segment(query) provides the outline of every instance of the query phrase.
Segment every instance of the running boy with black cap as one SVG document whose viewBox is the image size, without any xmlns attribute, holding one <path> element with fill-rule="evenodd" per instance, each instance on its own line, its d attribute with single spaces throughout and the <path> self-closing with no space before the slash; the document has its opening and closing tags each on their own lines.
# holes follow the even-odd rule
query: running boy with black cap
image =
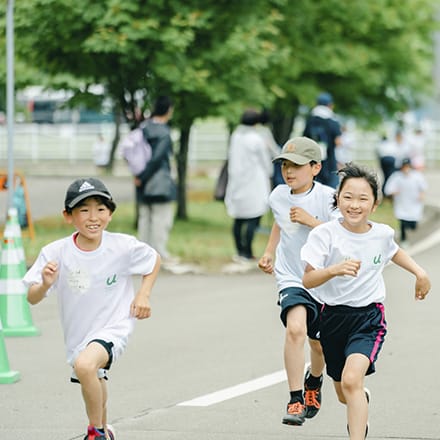
<svg viewBox="0 0 440 440">
<path fill-rule="evenodd" d="M 80 383 L 89 423 L 87 434 L 83 440 L 114 440 L 114 433 L 108 428 L 106 409 L 107 391 L 105 381 L 109 367 L 123 352 L 134 325 L 134 319 L 145 319 L 151 315 L 149 297 L 160 268 L 160 257 L 154 249 L 130 235 L 105 231 L 117 206 L 110 193 L 103 183 L 95 178 L 82 178 L 74 181 L 67 190 L 63 215 L 66 222 L 74 226 L 76 230 L 72 235 L 55 241 L 43 247 L 36 261 L 26 274 L 23 280 L 28 287 L 28 301 L 35 305 L 51 292 L 57 292 L 61 324 L 63 328 L 68 363 L 73 367 L 71 381 Z M 132 275 L 139 275 L 143 278 L 136 295 L 132 280 Z"/>
<path fill-rule="evenodd" d="M 302 282 L 304 267 L 300 257 L 300 251 L 312 228 L 331 219 L 333 215 L 332 205 L 334 189 L 313 180 L 321 170 L 321 151 L 319 145 L 313 140 L 306 137 L 296 137 L 286 142 L 280 154 L 272 160 L 282 162 L 281 169 L 285 184 L 279 185 L 272 191 L 269 201 L 274 217 L 274 222 L 266 248 L 259 262 L 260 269 L 269 274 L 275 273 L 278 291 L 278 303 L 281 308 L 280 317 L 286 329 L 284 352 L 284 359 L 290 393 L 290 399 L 287 406 L 287 411 L 282 420 L 283 424 L 302 425 L 306 418 L 313 418 L 320 409 L 321 399 L 322 374 L 324 367 L 324 360 L 320 343 L 318 329 L 320 305 L 311 291 L 304 288 Z M 305 359 L 304 347 L 307 334 L 309 338 L 311 364 L 304 379 Z"/>
</svg>

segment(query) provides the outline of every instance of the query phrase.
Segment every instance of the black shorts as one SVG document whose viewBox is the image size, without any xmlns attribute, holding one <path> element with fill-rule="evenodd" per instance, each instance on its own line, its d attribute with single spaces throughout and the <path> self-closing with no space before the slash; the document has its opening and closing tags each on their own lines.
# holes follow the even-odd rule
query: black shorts
<svg viewBox="0 0 440 440">
<path fill-rule="evenodd" d="M 346 306 L 324 306 L 321 314 L 320 337 L 327 368 L 327 373 L 333 380 L 340 382 L 346 359 L 350 354 L 358 353 L 363 354 L 370 360 L 370 365 L 367 371 L 367 375 L 371 374 L 375 372 L 375 362 L 381 349 L 387 330 L 383 303 L 374 303 L 367 306 L 358 308 Z"/>
<path fill-rule="evenodd" d="M 293 307 L 300 305 L 305 306 L 307 311 L 307 336 L 316 340 L 320 338 L 319 333 L 319 324 L 320 326 L 319 318 L 322 305 L 313 298 L 305 289 L 298 287 L 288 287 L 281 290 L 278 294 L 278 305 L 281 307 L 280 318 L 286 328 L 287 322 L 287 312 Z"/>
<path fill-rule="evenodd" d="M 86 345 L 88 345 L 93 342 L 94 342 L 98 343 L 104 347 L 108 354 L 108 361 L 104 367 L 104 368 L 100 369 L 98 375 L 98 376 L 104 378 L 102 379 L 108 380 L 107 373 L 111 366 L 113 361 L 113 352 L 112 348 L 114 344 L 101 339 L 93 339 Z M 73 383 L 80 383 L 76 376 L 72 372 L 73 376 L 69 379 Z"/>
</svg>

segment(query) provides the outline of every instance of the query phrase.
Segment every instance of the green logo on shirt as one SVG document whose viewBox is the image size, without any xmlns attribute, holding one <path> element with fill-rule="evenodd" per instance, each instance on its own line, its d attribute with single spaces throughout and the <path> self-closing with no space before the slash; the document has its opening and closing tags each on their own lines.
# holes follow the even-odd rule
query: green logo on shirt
<svg viewBox="0 0 440 440">
<path fill-rule="evenodd" d="M 375 256 L 373 260 L 374 264 L 380 264 L 381 262 L 381 254 L 377 255 L 379 256 Z"/>
<path fill-rule="evenodd" d="M 117 277 L 115 273 L 113 276 L 114 277 L 108 277 L 106 281 L 107 285 L 110 286 L 113 284 L 115 284 L 117 280 Z"/>
</svg>

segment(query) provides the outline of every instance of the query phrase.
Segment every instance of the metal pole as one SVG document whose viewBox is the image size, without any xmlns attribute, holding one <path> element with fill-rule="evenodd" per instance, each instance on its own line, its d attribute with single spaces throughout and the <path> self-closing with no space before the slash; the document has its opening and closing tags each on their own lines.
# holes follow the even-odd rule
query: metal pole
<svg viewBox="0 0 440 440">
<path fill-rule="evenodd" d="M 13 18 L 14 4 L 14 0 L 8 0 L 7 9 L 6 35 L 7 51 L 7 81 L 6 85 L 7 89 L 7 98 L 6 102 L 7 108 L 7 135 L 8 157 L 8 206 L 9 208 L 13 207 L 14 177 L 14 153 L 13 149 L 14 127 L 14 116 L 15 112 L 14 105 L 14 22 Z"/>
</svg>

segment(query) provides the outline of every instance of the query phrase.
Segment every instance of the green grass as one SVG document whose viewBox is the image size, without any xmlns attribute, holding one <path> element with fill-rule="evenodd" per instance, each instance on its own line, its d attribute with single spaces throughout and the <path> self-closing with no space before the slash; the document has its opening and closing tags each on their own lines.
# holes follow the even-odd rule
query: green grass
<svg viewBox="0 0 440 440">
<path fill-rule="evenodd" d="M 214 270 L 223 264 L 231 261 L 231 256 L 235 253 L 232 235 L 232 220 L 228 216 L 223 203 L 212 200 L 212 191 L 200 191 L 190 193 L 188 204 L 188 221 L 176 220 L 173 227 L 168 246 L 171 253 L 180 256 L 183 261 L 200 264 L 209 270 Z M 23 233 L 23 244 L 27 263 L 32 264 L 42 246 L 57 239 L 73 233 L 70 225 L 65 224 L 61 215 L 34 221 L 35 239 L 30 241 Z M 134 222 L 135 209 L 133 203 L 119 204 L 108 229 L 111 231 L 128 233 L 135 235 Z M 254 243 L 254 252 L 257 256 L 261 255 L 264 249 L 272 223 L 272 215 L 269 213 L 264 216 L 261 226 L 262 231 L 257 233 Z M 392 204 L 388 201 L 384 201 L 372 216 L 372 220 L 388 224 L 396 229 L 397 224 L 392 211 Z"/>
</svg>

